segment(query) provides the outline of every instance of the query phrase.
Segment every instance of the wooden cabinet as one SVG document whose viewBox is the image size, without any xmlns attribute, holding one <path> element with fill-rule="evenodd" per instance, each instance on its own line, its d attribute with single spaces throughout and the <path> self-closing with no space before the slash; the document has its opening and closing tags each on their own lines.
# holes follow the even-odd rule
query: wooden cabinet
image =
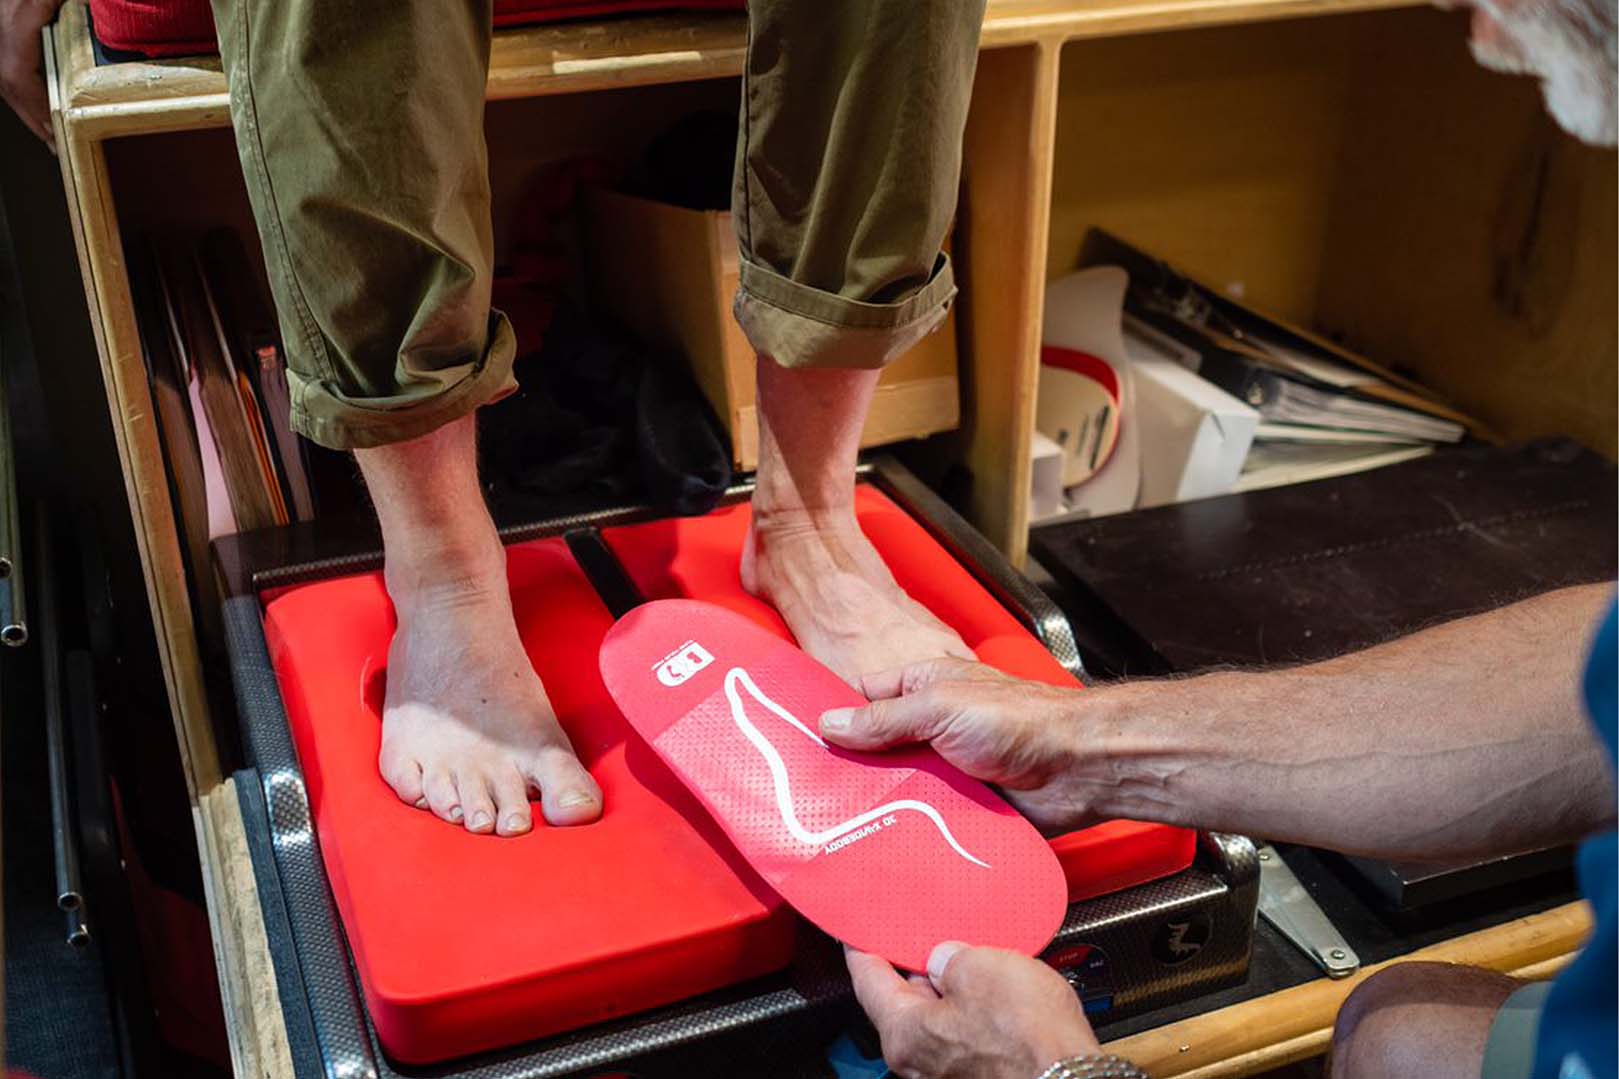
<svg viewBox="0 0 1619 1079">
<path fill-rule="evenodd" d="M 991 0 L 967 128 L 962 196 L 954 242 L 962 292 L 956 324 L 963 426 L 938 449 L 971 471 L 970 518 L 1016 561 L 1027 544 L 1029 457 L 1045 281 L 1073 267 L 1085 229 L 1099 224 L 1250 301 L 1411 372 L 1512 437 L 1566 431 L 1613 456 L 1616 425 L 1615 155 L 1575 144 L 1544 118 L 1533 83 L 1481 72 L 1466 53 L 1465 18 L 1394 0 Z M 143 229 L 228 224 L 253 235 L 231 136 L 226 89 L 217 58 L 95 66 L 82 0 L 68 0 L 46 50 L 61 162 L 167 682 L 193 799 L 240 1074 L 279 1075 L 286 1059 L 240 822 L 205 700 L 181 554 L 126 271 L 125 242 Z M 739 16 L 678 16 L 528 29 L 497 34 L 489 82 L 489 130 L 497 228 L 536 164 L 582 151 L 629 154 L 673 119 L 696 108 L 734 108 L 746 34 Z M 1268 1042 L 1245 1023 L 1219 1065 L 1146 1038 L 1139 1047 L 1152 1074 L 1241 1074 L 1301 1054 Z M 1544 961 L 1573 947 L 1584 923 L 1570 916 L 1522 937 L 1497 937 L 1469 955 L 1506 970 Z M 1295 1024 L 1319 1049 L 1320 1022 Z"/>
</svg>

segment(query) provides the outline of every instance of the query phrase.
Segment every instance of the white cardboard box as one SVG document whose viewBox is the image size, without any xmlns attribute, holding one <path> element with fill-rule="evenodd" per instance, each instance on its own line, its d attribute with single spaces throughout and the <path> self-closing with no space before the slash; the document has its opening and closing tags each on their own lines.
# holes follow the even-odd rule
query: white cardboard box
<svg viewBox="0 0 1619 1079">
<path fill-rule="evenodd" d="M 1130 352 L 1136 398 L 1135 419 L 1141 434 L 1141 487 L 1137 505 L 1143 508 L 1229 493 L 1236 485 L 1260 419 L 1257 411 L 1186 368 L 1160 346 L 1137 331 L 1127 320 L 1126 345 Z"/>
</svg>

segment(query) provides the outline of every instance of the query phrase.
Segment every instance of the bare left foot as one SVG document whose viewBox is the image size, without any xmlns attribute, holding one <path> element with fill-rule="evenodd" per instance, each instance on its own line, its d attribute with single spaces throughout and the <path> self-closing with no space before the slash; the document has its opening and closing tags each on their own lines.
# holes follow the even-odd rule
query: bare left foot
<svg viewBox="0 0 1619 1079">
<path fill-rule="evenodd" d="M 762 508 L 755 499 L 753 522 L 742 554 L 741 577 L 745 589 L 775 606 L 803 649 L 858 689 L 862 675 L 893 669 L 913 662 L 945 656 L 974 660 L 975 656 L 956 633 L 903 591 L 857 523 L 852 508 L 813 513 L 801 509 L 783 513 Z"/>
</svg>

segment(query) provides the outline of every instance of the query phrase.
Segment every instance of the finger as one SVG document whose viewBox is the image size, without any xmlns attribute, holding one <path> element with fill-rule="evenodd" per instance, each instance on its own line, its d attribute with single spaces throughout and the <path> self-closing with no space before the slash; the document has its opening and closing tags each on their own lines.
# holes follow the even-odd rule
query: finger
<svg viewBox="0 0 1619 1079">
<path fill-rule="evenodd" d="M 529 778 L 540 790 L 542 814 L 547 822 L 557 827 L 588 823 L 599 818 L 602 811 L 602 799 L 599 787 L 570 750 L 558 746 L 541 751 L 529 771 Z"/>
<path fill-rule="evenodd" d="M 820 719 L 821 734 L 828 741 L 846 748 L 871 751 L 928 740 L 948 722 L 948 713 L 933 694 L 914 694 L 897 698 L 873 701 L 863 707 L 835 709 L 825 712 Z"/>
<path fill-rule="evenodd" d="M 467 776 L 457 783 L 462 796 L 463 820 L 468 831 L 477 834 L 487 834 L 494 830 L 496 817 L 494 802 L 486 780 L 478 776 Z"/>
<path fill-rule="evenodd" d="M 857 1000 L 882 1036 L 887 1039 L 905 1019 L 906 1012 L 919 1003 L 937 999 L 937 995 L 930 988 L 914 985 L 901 976 L 889 962 L 882 958 L 845 946 L 845 956 Z"/>
<path fill-rule="evenodd" d="M 958 955 L 968 948 L 963 942 L 949 941 L 938 944 L 930 954 L 927 966 L 928 981 L 941 995 L 945 994 L 949 969 Z"/>
<path fill-rule="evenodd" d="M 532 827 L 532 813 L 527 794 L 527 785 L 523 777 L 514 769 L 508 769 L 491 778 L 491 786 L 495 804 L 497 834 L 510 837 L 527 833 Z"/>
<path fill-rule="evenodd" d="M 998 999 L 1024 991 L 1044 980 L 1059 976 L 1046 964 L 1026 956 L 994 948 L 970 947 L 956 941 L 939 944 L 930 956 L 928 974 L 933 987 L 945 998 Z"/>
</svg>

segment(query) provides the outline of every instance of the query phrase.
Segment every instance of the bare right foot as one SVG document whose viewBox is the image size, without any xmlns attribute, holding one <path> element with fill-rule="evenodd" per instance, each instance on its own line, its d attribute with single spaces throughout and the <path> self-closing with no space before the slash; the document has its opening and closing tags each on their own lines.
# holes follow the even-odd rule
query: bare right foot
<svg viewBox="0 0 1619 1079">
<path fill-rule="evenodd" d="M 600 789 L 579 762 L 518 637 L 504 571 L 504 554 L 496 540 L 491 554 L 434 580 L 408 579 L 391 566 L 387 577 L 399 620 L 389 656 L 379 765 L 383 776 L 401 799 L 472 832 L 514 836 L 531 829 L 530 793 L 537 792 L 545 821 L 555 825 L 585 824 L 601 815 Z"/>
<path fill-rule="evenodd" d="M 398 621 L 389 654 L 379 764 L 382 775 L 402 800 L 476 833 L 521 834 L 532 828 L 529 794 L 538 792 L 544 818 L 553 825 L 581 824 L 599 818 L 602 806 L 599 788 L 577 759 L 520 641 L 511 605 L 504 550 L 484 503 L 476 472 L 475 420 L 467 415 L 415 440 L 355 451 L 383 529 L 386 583 Z"/>
<path fill-rule="evenodd" d="M 773 604 L 802 648 L 858 689 L 864 676 L 939 657 L 976 658 L 958 634 L 903 591 L 859 526 L 851 506 L 829 511 L 773 511 L 757 493 L 754 500 L 754 518 L 745 544 L 740 569 L 742 583 L 749 592 Z"/>
</svg>

